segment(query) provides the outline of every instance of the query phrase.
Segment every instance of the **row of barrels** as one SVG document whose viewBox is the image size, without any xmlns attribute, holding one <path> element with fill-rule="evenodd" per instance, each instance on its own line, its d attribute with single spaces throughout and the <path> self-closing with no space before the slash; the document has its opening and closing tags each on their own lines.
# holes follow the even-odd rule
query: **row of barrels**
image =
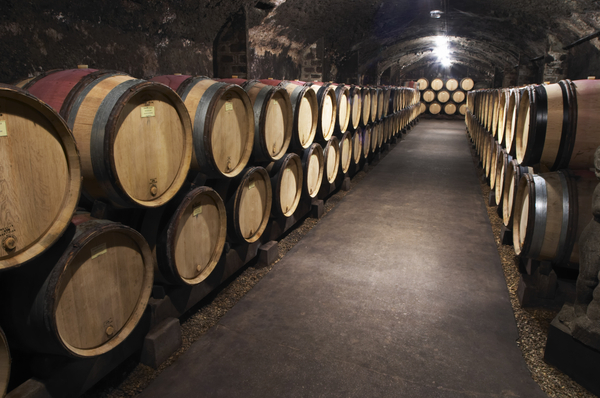
<svg viewBox="0 0 600 398">
<path fill-rule="evenodd" d="M 600 144 L 600 81 L 592 80 L 563 80 L 558 83 L 469 92 L 467 100 L 466 125 L 482 163 L 505 227 L 512 232 L 515 253 L 529 259 L 549 261 L 557 266 L 577 269 L 579 261 L 578 242 L 582 231 L 592 217 L 591 210 L 592 194 L 598 182 L 594 172 L 594 153 Z"/>
<path fill-rule="evenodd" d="M 452 92 L 460 88 L 462 91 L 466 92 L 472 90 L 474 87 L 474 82 L 471 78 L 467 77 L 460 80 L 460 82 L 454 78 L 449 78 L 445 81 L 440 78 L 436 78 L 432 80 L 430 84 L 428 79 L 424 78 L 417 79 L 419 90 L 423 91 L 429 88 L 434 91 L 439 91 L 445 89 Z"/>
<path fill-rule="evenodd" d="M 455 115 L 459 114 L 461 115 L 465 115 L 466 109 L 466 103 L 459 104 L 453 103 L 455 102 L 450 102 L 445 104 L 441 104 L 437 102 L 432 102 L 427 104 L 423 103 L 422 102 L 422 106 L 426 108 L 429 113 L 435 115 L 442 113 L 442 112 L 447 115 Z"/>
<path fill-rule="evenodd" d="M 388 99 L 389 104 L 409 104 L 404 108 L 350 129 L 334 128 L 330 139 L 310 139 L 298 148 L 291 145 L 275 156 L 289 130 L 318 130 L 311 122 L 322 121 L 323 115 L 337 114 L 331 92 L 337 92 L 340 85 L 323 85 L 318 90 L 308 85 L 256 81 L 235 83 L 191 76 L 169 75 L 169 85 L 153 80 L 143 81 L 119 72 L 81 69 L 48 73 L 23 85 L 29 92 L 10 85 L 0 85 L 0 162 L 3 178 L 0 196 L 5 210 L 0 216 L 0 258 L 3 305 L 0 317 L 12 344 L 22 350 L 89 358 L 112 350 L 130 334 L 145 310 L 153 283 L 196 285 L 208 277 L 220 259 L 226 241 L 233 243 L 257 242 L 272 217 L 289 217 L 294 213 L 302 196 L 316 197 L 324 181 L 330 182 L 383 145 L 418 116 L 420 108 L 415 90 L 394 90 L 399 99 Z M 91 203 L 107 202 L 123 215 L 124 223 L 91 218 Z M 10 368 L 7 344 L 5 351 L 0 346 L 0 386 Z M 317 98 L 317 107 L 312 107 L 310 98 Z M 266 132 L 257 139 L 256 130 Z"/>
<path fill-rule="evenodd" d="M 435 101 L 442 103 L 446 103 L 450 101 L 457 103 L 462 103 L 466 100 L 466 95 L 464 91 L 458 90 L 451 93 L 449 91 L 443 90 L 436 92 L 432 90 L 426 90 L 421 94 L 423 101 L 429 103 Z"/>
</svg>

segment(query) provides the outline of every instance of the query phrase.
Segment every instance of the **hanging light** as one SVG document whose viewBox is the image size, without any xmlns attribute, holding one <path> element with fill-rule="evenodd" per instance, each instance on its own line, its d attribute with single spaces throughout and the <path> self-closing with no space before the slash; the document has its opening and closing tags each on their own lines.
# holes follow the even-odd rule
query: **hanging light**
<svg viewBox="0 0 600 398">
<path fill-rule="evenodd" d="M 435 19 L 439 19 L 443 13 L 443 11 L 439 10 L 434 10 L 430 11 L 430 17 Z"/>
</svg>

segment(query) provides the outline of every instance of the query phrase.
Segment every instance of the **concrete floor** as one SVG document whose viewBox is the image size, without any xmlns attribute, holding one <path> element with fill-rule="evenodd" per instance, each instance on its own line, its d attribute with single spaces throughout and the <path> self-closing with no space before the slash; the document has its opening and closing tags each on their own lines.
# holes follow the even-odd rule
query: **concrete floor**
<svg viewBox="0 0 600 398">
<path fill-rule="evenodd" d="M 166 370 L 142 393 L 141 397 L 527 397 L 546 396 L 531 378 L 516 342 L 517 331 L 498 254 L 480 190 L 462 122 L 424 120 L 401 142 L 301 241 L 210 331 L 193 345 L 176 363 Z"/>
</svg>

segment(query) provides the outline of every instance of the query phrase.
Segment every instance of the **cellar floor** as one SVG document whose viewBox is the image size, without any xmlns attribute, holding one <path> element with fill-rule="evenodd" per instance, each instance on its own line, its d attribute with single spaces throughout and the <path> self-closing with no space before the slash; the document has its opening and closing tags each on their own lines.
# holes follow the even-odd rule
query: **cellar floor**
<svg viewBox="0 0 600 398">
<path fill-rule="evenodd" d="M 211 330 L 145 389 L 142 397 L 545 397 L 544 393 L 531 378 L 516 342 L 517 330 L 498 254 L 464 131 L 464 122 L 423 120 L 323 219 Z"/>
</svg>

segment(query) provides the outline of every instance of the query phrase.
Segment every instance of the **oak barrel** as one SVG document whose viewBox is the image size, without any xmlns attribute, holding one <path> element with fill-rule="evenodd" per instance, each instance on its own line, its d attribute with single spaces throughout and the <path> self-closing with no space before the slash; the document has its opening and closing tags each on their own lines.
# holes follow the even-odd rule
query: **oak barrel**
<svg viewBox="0 0 600 398">
<path fill-rule="evenodd" d="M 448 115 L 453 115 L 455 114 L 457 109 L 455 104 L 451 102 L 449 103 L 447 103 L 444 107 L 444 112 Z"/>
<path fill-rule="evenodd" d="M 362 97 L 362 101 L 361 122 L 361 126 L 365 126 L 369 124 L 371 115 L 371 90 L 366 87 L 361 87 Z"/>
<path fill-rule="evenodd" d="M 554 172 L 536 175 L 526 174 L 522 177 L 518 187 L 513 225 L 513 243 L 516 254 L 538 260 L 547 260 L 564 266 L 568 265 L 577 268 L 579 261 L 578 241 L 581 233 L 591 218 L 592 194 L 598 182 L 594 173 L 587 170 L 572 171 L 567 169 Z"/>
<path fill-rule="evenodd" d="M 436 102 L 434 102 L 430 104 L 428 109 L 430 113 L 435 115 L 440 113 L 442 108 L 440 104 Z"/>
<path fill-rule="evenodd" d="M 323 179 L 332 185 L 334 183 L 337 177 L 340 167 L 340 143 L 338 138 L 334 136 L 331 139 L 323 149 L 324 167 L 324 175 Z"/>
<path fill-rule="evenodd" d="M 466 104 L 461 104 L 459 108 L 459 112 L 461 115 L 465 115 L 467 110 L 467 108 Z"/>
<path fill-rule="evenodd" d="M 425 78 L 421 78 L 417 80 L 419 90 L 424 91 L 422 90 L 426 90 L 429 86 L 429 81 Z"/>
<path fill-rule="evenodd" d="M 352 138 L 352 158 L 354 162 L 354 164 L 358 164 L 360 162 L 362 153 L 362 129 L 359 128 L 353 133 Z"/>
<path fill-rule="evenodd" d="M 438 91 L 442 89 L 443 89 L 444 85 L 443 79 L 437 78 L 431 81 L 431 87 L 434 91 Z"/>
<path fill-rule="evenodd" d="M 496 174 L 496 180 L 494 190 L 496 205 L 502 208 L 503 204 L 504 185 L 506 180 L 507 173 L 510 166 L 510 162 L 512 161 L 512 156 L 508 154 L 505 149 L 501 149 L 497 157 Z"/>
<path fill-rule="evenodd" d="M 351 107 L 350 92 L 349 87 L 343 84 L 338 85 L 336 84 L 332 84 L 335 94 L 337 105 L 337 113 L 336 118 L 337 122 L 335 128 L 338 131 L 344 133 L 347 129 L 350 122 L 352 109 Z"/>
<path fill-rule="evenodd" d="M 385 100 L 384 92 L 384 88 L 382 87 L 378 87 L 377 90 L 377 121 L 381 120 L 384 114 L 384 109 L 386 105 Z"/>
<path fill-rule="evenodd" d="M 459 83 L 456 79 L 452 78 L 451 78 L 446 81 L 445 86 L 448 91 L 454 91 L 459 87 Z"/>
<path fill-rule="evenodd" d="M 349 125 L 352 130 L 356 130 L 361 123 L 362 107 L 362 101 L 363 103 L 362 94 L 362 90 L 360 86 L 352 85 L 349 90 L 350 108 L 350 121 Z"/>
<path fill-rule="evenodd" d="M 297 151 L 301 151 L 309 147 L 313 142 L 315 138 L 319 114 L 317 98 L 315 91 L 307 87 L 290 82 L 270 79 L 264 79 L 259 81 L 264 84 L 279 86 L 284 88 L 289 94 L 292 106 L 293 115 L 291 148 Z"/>
<path fill-rule="evenodd" d="M 427 102 L 431 102 L 435 100 L 436 96 L 435 92 L 431 90 L 428 90 L 424 92 L 422 96 L 424 101 Z"/>
<path fill-rule="evenodd" d="M 4 333 L 0 328 L 0 397 L 4 397 L 10 380 L 11 366 L 11 357 L 8 342 Z"/>
<path fill-rule="evenodd" d="M 508 104 L 506 107 L 506 115 L 504 139 L 504 145 L 507 150 L 507 152 L 514 156 L 516 149 L 516 134 L 517 128 L 518 112 L 520 105 L 521 89 L 511 89 L 508 99 Z"/>
<path fill-rule="evenodd" d="M 2 209 L 0 213 L 0 270 L 17 266 L 39 255 L 51 246 L 64 232 L 68 226 L 80 196 L 81 186 L 81 169 L 79 155 L 74 138 L 68 126 L 55 110 L 25 91 L 14 86 L 0 84 L 0 201 Z"/>
<path fill-rule="evenodd" d="M 362 150 L 363 158 L 365 158 L 366 159 L 372 150 L 371 145 L 372 126 L 369 125 L 362 130 Z"/>
<path fill-rule="evenodd" d="M 310 198 L 314 198 L 317 196 L 321 186 L 324 172 L 324 163 L 323 148 L 317 143 L 315 143 L 308 148 L 303 152 L 302 162 L 304 177 L 304 191 Z"/>
<path fill-rule="evenodd" d="M 163 283 L 183 285 L 196 285 L 205 280 L 212 272 L 220 259 L 226 239 L 227 225 L 227 218 L 225 206 L 222 198 L 211 187 L 201 186 L 175 198 L 168 206 L 167 219 L 164 226 L 159 229 L 155 245 L 148 239 L 156 255 L 157 263 L 157 271 L 154 278 Z M 152 213 L 149 213 L 145 222 L 152 223 Z"/>
<path fill-rule="evenodd" d="M 348 131 L 342 135 L 339 139 L 340 166 L 342 174 L 347 173 L 350 167 L 352 160 L 352 156 L 353 146 L 352 137 L 351 133 Z"/>
<path fill-rule="evenodd" d="M 306 83 L 317 94 L 318 110 L 318 120 L 315 140 L 321 142 L 327 142 L 333 135 L 337 118 L 337 104 L 335 91 L 333 86 L 329 83 L 321 85 L 313 83 Z"/>
<path fill-rule="evenodd" d="M 469 91 L 473 89 L 474 85 L 474 81 L 471 78 L 467 77 L 468 78 L 463 78 L 460 82 L 460 88 L 465 91 Z"/>
<path fill-rule="evenodd" d="M 462 103 L 465 99 L 465 95 L 464 91 L 458 90 L 453 93 L 452 94 L 452 100 L 456 103 Z"/>
<path fill-rule="evenodd" d="M 72 129 L 81 157 L 83 181 L 83 193 L 90 199 L 98 199 L 110 202 L 117 207 L 158 207 L 169 201 L 177 192 L 185 180 L 189 169 L 192 156 L 192 134 L 190 117 L 182 101 L 172 89 L 160 83 L 139 80 L 122 73 L 89 69 L 58 71 L 32 81 L 26 86 L 29 91 L 48 103 L 63 116 Z"/>
<path fill-rule="evenodd" d="M 302 162 L 300 158 L 297 154 L 291 153 L 286 155 L 281 159 L 271 164 L 266 168 L 271 178 L 271 184 L 273 192 L 273 198 L 272 213 L 277 216 L 290 217 L 296 210 L 302 194 L 303 182 L 303 173 Z"/>
<path fill-rule="evenodd" d="M 154 259 L 149 246 L 140 233 L 119 223 L 93 219 L 87 214 L 76 214 L 65 235 L 44 256 L 6 276 L 2 282 L 3 290 L 10 289 L 6 307 L 1 310 L 7 335 L 19 350 L 84 358 L 94 357 L 110 351 L 126 339 L 135 327 L 145 311 L 153 285 Z"/>
<path fill-rule="evenodd" d="M 421 102 L 419 106 L 419 111 L 421 114 L 426 112 L 427 108 L 427 105 L 425 103 Z"/>
<path fill-rule="evenodd" d="M 370 87 L 371 100 L 370 121 L 372 123 L 376 121 L 377 121 L 378 105 L 378 89 L 374 87 Z"/>
</svg>

